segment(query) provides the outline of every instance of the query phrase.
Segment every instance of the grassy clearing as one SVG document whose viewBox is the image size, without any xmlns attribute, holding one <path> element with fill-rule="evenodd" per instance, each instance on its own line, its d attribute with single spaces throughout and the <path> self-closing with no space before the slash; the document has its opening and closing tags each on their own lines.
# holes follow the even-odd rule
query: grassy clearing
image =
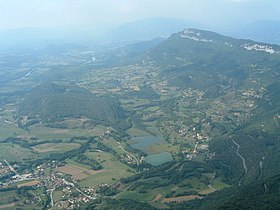
<svg viewBox="0 0 280 210">
<path fill-rule="evenodd" d="M 1 109 L 0 114 L 0 137 L 3 138 L 14 137 L 18 135 L 22 135 L 27 132 L 26 131 L 17 127 L 15 120 L 13 118 L 13 113 L 15 108 L 12 106 L 7 106 L 3 109 Z"/>
<path fill-rule="evenodd" d="M 61 200 L 62 197 L 64 193 L 61 191 L 54 191 L 53 194 L 54 203 L 55 203 Z"/>
<path fill-rule="evenodd" d="M 106 145 L 111 147 L 116 152 L 120 155 L 125 154 L 125 151 L 118 146 L 122 145 L 121 146 L 125 147 L 124 148 L 127 146 L 122 143 L 120 143 L 120 145 L 119 145 L 117 141 L 111 138 L 105 138 L 107 139 L 103 139 L 103 141 Z"/>
<path fill-rule="evenodd" d="M 20 147 L 19 145 L 6 143 L 1 143 L 0 150 L 0 155 L 8 161 L 17 161 L 22 162 L 25 160 L 38 158 L 38 155 L 33 152 L 32 150 Z"/>
<path fill-rule="evenodd" d="M 70 119 L 64 120 L 56 124 L 58 124 L 64 126 L 65 126 L 70 129 L 79 128 L 83 126 L 85 122 L 87 122 L 88 119 L 84 118 L 84 119 L 82 118 L 80 119 Z"/>
<path fill-rule="evenodd" d="M 166 143 L 162 143 L 158 144 L 154 144 L 150 146 L 147 150 L 147 153 L 150 154 L 154 154 L 162 152 L 168 152 L 172 154 L 178 153 L 180 150 L 180 146 L 178 145 L 174 145 Z"/>
<path fill-rule="evenodd" d="M 40 183 L 40 181 L 36 180 L 32 180 L 34 181 L 25 181 L 21 182 L 18 184 L 16 185 L 20 188 L 21 187 L 30 186 L 34 186 Z"/>
<path fill-rule="evenodd" d="M 160 109 L 160 107 L 158 106 L 152 106 L 150 107 L 147 108 L 143 110 L 145 111 L 152 112 L 154 112 Z"/>
<path fill-rule="evenodd" d="M 188 196 L 181 196 L 173 198 L 164 198 L 163 201 L 165 203 L 179 203 L 188 201 L 196 199 L 199 199 L 203 197 L 195 195 L 190 195 Z"/>
<path fill-rule="evenodd" d="M 221 181 L 220 178 L 215 178 L 217 179 L 214 179 L 213 183 L 213 187 L 218 190 L 220 190 L 227 187 L 229 187 L 231 186 Z"/>
<path fill-rule="evenodd" d="M 9 125 L 4 123 L 0 123 L 0 138 L 4 138 L 13 137 L 20 135 L 22 135 L 26 134 L 26 131 L 17 127 L 15 124 L 9 124 Z"/>
<path fill-rule="evenodd" d="M 92 129 L 92 132 L 97 135 L 103 134 L 107 129 L 107 127 L 99 125 L 98 125 L 96 126 Z"/>
<path fill-rule="evenodd" d="M 122 199 L 131 199 L 139 201 L 143 201 L 147 202 L 152 201 L 155 197 L 156 196 L 151 193 L 140 193 L 133 191 L 127 191 L 123 193 L 117 198 Z"/>
<path fill-rule="evenodd" d="M 138 109 L 139 106 L 150 104 L 152 102 L 148 99 L 135 99 L 137 100 L 133 100 L 133 104 L 131 108 L 134 109 Z"/>
<path fill-rule="evenodd" d="M 209 188 L 205 188 L 204 190 L 200 190 L 199 193 L 199 194 L 203 195 L 207 195 L 211 193 L 215 192 L 215 190 L 211 188 L 207 187 Z"/>
<path fill-rule="evenodd" d="M 88 168 L 84 167 L 85 166 L 81 164 L 68 164 L 64 166 L 62 166 L 57 168 L 57 171 L 62 173 L 71 175 L 74 180 L 81 180 L 85 179 L 89 176 L 103 172 L 101 171 L 103 170 L 97 171 L 95 171 Z M 71 162 L 73 163 L 73 161 Z"/>
<path fill-rule="evenodd" d="M 45 144 L 41 144 L 33 147 L 31 148 L 37 152 L 42 153 L 65 152 L 75 149 L 80 147 L 80 144 L 76 143 L 47 143 Z"/>
<path fill-rule="evenodd" d="M 153 188 L 155 189 L 149 189 L 149 186 L 141 186 L 136 189 L 133 191 L 124 191 L 123 193 L 119 194 L 118 198 L 122 199 L 126 199 L 129 198 L 135 200 L 147 202 L 152 201 L 160 194 L 161 195 L 161 199 L 165 197 L 167 194 L 171 193 L 172 189 L 175 186 L 173 185 L 168 185 L 164 187 Z M 151 182 L 159 181 L 157 180 L 159 179 L 152 178 L 148 180 Z M 141 192 L 148 191 L 144 193 L 140 193 Z"/>
<path fill-rule="evenodd" d="M 71 159 L 69 159 L 65 161 L 70 165 L 71 165 L 82 168 L 89 170 L 91 170 L 91 167 L 90 166 L 79 163 Z"/>
<path fill-rule="evenodd" d="M 121 178 L 129 176 L 133 174 L 133 173 L 126 170 L 130 168 L 114 158 L 112 154 L 107 153 L 103 152 L 89 152 L 85 154 L 91 158 L 98 160 L 102 164 L 103 168 L 102 172 L 100 173 L 95 174 L 88 177 L 82 181 L 78 183 L 81 187 L 92 186 L 98 185 L 103 183 L 112 184 L 116 182 Z"/>
<path fill-rule="evenodd" d="M 16 191 L 14 190 L 10 190 L 12 191 L 0 192 L 0 205 L 4 205 L 13 203 L 15 202 L 15 198 L 17 198 Z"/>
<path fill-rule="evenodd" d="M 150 135 L 144 131 L 141 130 L 133 127 L 133 128 L 128 129 L 126 132 L 129 136 L 134 137 L 138 137 Z"/>
<path fill-rule="evenodd" d="M 103 141 L 106 145 L 111 147 L 112 148 L 117 148 L 119 145 L 116 140 L 115 140 L 111 138 L 104 138 Z"/>
<path fill-rule="evenodd" d="M 148 191 L 147 193 L 141 193 L 140 194 L 139 189 L 135 191 L 126 191 L 122 193 L 118 196 L 118 198 L 123 199 L 131 199 L 140 201 L 145 202 L 152 202 L 156 199 L 158 203 L 168 194 L 173 190 L 174 186 L 175 185 L 168 185 L 168 186 L 156 188 Z M 159 206 L 163 207 L 160 203 Z M 159 196 L 160 194 L 160 198 L 158 198 Z"/>
<path fill-rule="evenodd" d="M 30 126 L 30 135 L 43 140 L 57 139 L 68 140 L 74 136 L 92 136 L 97 134 L 93 131 L 95 130 L 79 129 L 67 129 L 49 128 L 42 125 L 33 125 L 35 126 Z"/>
</svg>

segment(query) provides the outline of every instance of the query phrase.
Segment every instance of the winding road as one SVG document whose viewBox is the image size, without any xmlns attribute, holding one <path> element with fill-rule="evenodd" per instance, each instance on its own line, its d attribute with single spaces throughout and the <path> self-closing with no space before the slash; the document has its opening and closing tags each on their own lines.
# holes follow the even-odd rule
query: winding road
<svg viewBox="0 0 280 210">
<path fill-rule="evenodd" d="M 239 152 L 240 146 L 231 136 L 230 134 L 230 138 L 232 141 L 237 147 L 236 154 L 242 159 L 243 167 L 246 175 L 247 171 L 248 173 L 248 168 L 247 168 L 245 159 Z"/>
</svg>

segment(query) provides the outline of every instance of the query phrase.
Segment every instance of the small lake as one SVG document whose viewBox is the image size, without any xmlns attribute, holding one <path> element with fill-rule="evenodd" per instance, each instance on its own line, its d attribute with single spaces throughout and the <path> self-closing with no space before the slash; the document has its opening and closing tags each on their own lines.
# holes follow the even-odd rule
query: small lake
<svg viewBox="0 0 280 210">
<path fill-rule="evenodd" d="M 161 153 L 149 155 L 143 159 L 148 163 L 154 165 L 152 166 L 157 166 L 167 162 L 169 162 L 173 160 L 172 155 L 168 152 L 161 152 Z"/>
<path fill-rule="evenodd" d="M 138 149 L 143 151 L 148 149 L 151 145 L 159 143 L 162 141 L 161 138 L 162 137 L 154 136 L 144 136 L 142 137 L 135 137 L 131 139 L 136 142 L 138 143 L 136 143 L 131 145 L 133 148 Z"/>
</svg>

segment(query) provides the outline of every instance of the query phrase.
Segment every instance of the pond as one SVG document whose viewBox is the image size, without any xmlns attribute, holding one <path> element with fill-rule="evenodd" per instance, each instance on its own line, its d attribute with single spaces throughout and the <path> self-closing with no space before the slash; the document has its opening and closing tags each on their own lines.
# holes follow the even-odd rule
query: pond
<svg viewBox="0 0 280 210">
<path fill-rule="evenodd" d="M 161 164 L 172 161 L 173 160 L 172 155 L 168 152 L 161 152 L 161 153 L 149 155 L 143 159 L 146 161 L 146 162 L 151 164 L 155 166 L 161 165 Z"/>
<path fill-rule="evenodd" d="M 162 141 L 161 138 L 162 137 L 154 136 L 144 136 L 142 137 L 136 137 L 131 139 L 136 142 L 138 143 L 136 143 L 131 145 L 133 148 L 138 149 L 143 151 L 148 149 L 151 145 L 159 143 Z"/>
</svg>

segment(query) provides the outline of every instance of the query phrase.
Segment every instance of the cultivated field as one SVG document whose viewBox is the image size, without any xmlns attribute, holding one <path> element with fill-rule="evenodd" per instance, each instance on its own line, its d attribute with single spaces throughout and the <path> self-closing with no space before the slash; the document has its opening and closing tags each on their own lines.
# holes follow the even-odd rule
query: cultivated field
<svg viewBox="0 0 280 210">
<path fill-rule="evenodd" d="M 59 172 L 71 175 L 73 179 L 78 180 L 82 180 L 88 177 L 89 176 L 97 174 L 104 172 L 104 170 L 102 170 L 96 171 L 85 168 L 75 165 L 67 164 L 66 166 L 58 167 L 57 170 Z"/>
<path fill-rule="evenodd" d="M 45 144 L 41 144 L 33 147 L 31 148 L 37 152 L 41 153 L 58 152 L 66 152 L 77 148 L 81 145 L 77 143 L 47 143 Z"/>
<path fill-rule="evenodd" d="M 8 161 L 18 161 L 22 162 L 22 161 L 30 159 L 34 159 L 38 157 L 32 150 L 20 147 L 19 145 L 6 143 L 2 143 L 0 149 L 0 153 L 1 157 L 5 158 Z"/>
<path fill-rule="evenodd" d="M 34 186 L 40 183 L 40 181 L 36 180 L 32 180 L 34 181 L 30 181 L 20 184 L 16 185 L 20 188 L 21 187 L 25 187 Z"/>
<path fill-rule="evenodd" d="M 45 127 L 44 125 L 39 125 L 37 124 L 29 127 L 30 132 L 30 136 L 33 136 L 40 139 L 44 140 L 57 139 L 68 140 L 74 136 L 89 136 L 96 135 L 98 134 L 95 134 L 99 132 L 99 128 L 96 132 L 93 128 L 92 130 L 79 128 L 73 129 L 62 129 Z"/>
<path fill-rule="evenodd" d="M 126 177 L 133 174 L 133 173 L 128 171 L 129 167 L 126 165 L 115 159 L 113 155 L 105 152 L 89 152 L 85 154 L 90 157 L 99 161 L 103 167 L 103 170 L 101 170 L 101 173 L 97 173 L 93 175 L 89 176 L 81 182 L 78 184 L 82 187 L 98 185 L 103 183 L 112 184 L 116 182 L 121 178 Z"/>
<path fill-rule="evenodd" d="M 162 202 L 167 203 L 175 203 L 173 202 L 179 203 L 192 200 L 197 199 L 201 199 L 202 197 L 195 195 L 190 195 L 188 196 L 182 196 L 171 198 L 164 198 L 162 201 Z"/>
</svg>

